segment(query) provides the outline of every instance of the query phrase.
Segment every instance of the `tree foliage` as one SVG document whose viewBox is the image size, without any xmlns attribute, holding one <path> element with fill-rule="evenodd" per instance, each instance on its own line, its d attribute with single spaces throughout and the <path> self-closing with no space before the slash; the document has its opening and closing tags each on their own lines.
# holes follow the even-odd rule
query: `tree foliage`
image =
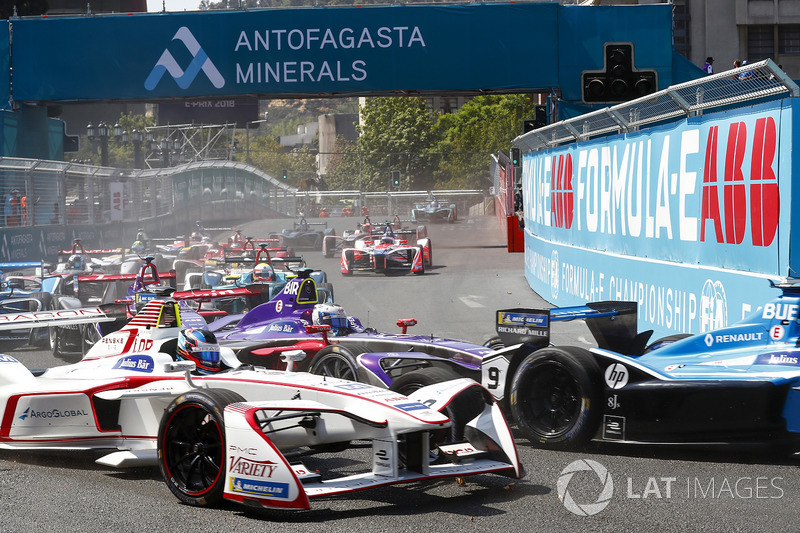
<svg viewBox="0 0 800 533">
<path fill-rule="evenodd" d="M 415 97 L 377 97 L 368 99 L 361 110 L 361 121 L 359 143 L 362 171 L 361 175 L 362 189 L 370 191 L 386 190 L 391 171 L 396 170 L 401 174 L 401 189 L 409 190 L 430 189 L 433 183 L 433 170 L 430 163 L 429 148 L 437 143 L 434 128 L 436 116 L 430 113 L 423 98 Z"/>
<path fill-rule="evenodd" d="M 368 99 L 362 110 L 362 123 L 359 140 L 354 145 L 339 138 L 335 154 L 328 166 L 325 178 L 332 189 L 357 189 L 360 182 L 362 190 L 373 191 L 387 190 L 391 170 L 401 171 L 401 190 L 456 189 L 480 189 L 488 187 L 491 155 L 500 151 L 507 152 L 513 139 L 521 133 L 523 119 L 533 116 L 534 103 L 528 95 L 477 96 L 465 104 L 457 113 L 438 115 L 426 108 L 424 99 L 416 97 L 382 97 Z"/>
</svg>

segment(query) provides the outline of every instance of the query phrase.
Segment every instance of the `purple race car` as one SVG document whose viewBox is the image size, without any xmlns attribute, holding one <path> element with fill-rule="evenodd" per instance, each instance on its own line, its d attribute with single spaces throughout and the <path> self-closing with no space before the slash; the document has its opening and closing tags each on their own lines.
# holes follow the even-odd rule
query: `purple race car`
<svg viewBox="0 0 800 533">
<path fill-rule="evenodd" d="M 221 344 L 233 349 L 241 362 L 274 369 L 292 368 L 317 374 L 358 381 L 409 392 L 426 385 L 460 377 L 470 377 L 480 382 L 482 360 L 488 355 L 498 353 L 491 348 L 451 339 L 407 334 L 407 328 L 416 324 L 416 319 L 403 319 L 396 321 L 401 330 L 397 333 L 380 332 L 363 326 L 356 317 L 348 316 L 339 305 L 319 304 L 314 280 L 301 271 L 299 278 L 289 281 L 283 291 L 271 300 L 242 315 L 225 317 L 208 325 Z M 319 326 L 330 326 L 330 331 L 323 331 Z M 509 351 L 522 347 L 509 347 Z"/>
</svg>

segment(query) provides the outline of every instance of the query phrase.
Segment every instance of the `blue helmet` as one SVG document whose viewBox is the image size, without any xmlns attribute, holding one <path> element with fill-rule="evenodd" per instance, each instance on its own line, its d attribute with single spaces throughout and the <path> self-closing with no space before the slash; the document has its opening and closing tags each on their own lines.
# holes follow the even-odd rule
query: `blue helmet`
<svg viewBox="0 0 800 533">
<path fill-rule="evenodd" d="M 192 361 L 195 363 L 197 372 L 201 374 L 212 374 L 221 371 L 220 356 L 220 347 L 215 336 L 212 332 L 203 329 L 189 328 L 180 331 L 178 337 L 177 358 L 180 360 Z"/>
<path fill-rule="evenodd" d="M 79 254 L 74 254 L 69 257 L 67 265 L 69 269 L 74 270 L 81 270 L 85 268 L 85 264 L 83 256 Z"/>
</svg>

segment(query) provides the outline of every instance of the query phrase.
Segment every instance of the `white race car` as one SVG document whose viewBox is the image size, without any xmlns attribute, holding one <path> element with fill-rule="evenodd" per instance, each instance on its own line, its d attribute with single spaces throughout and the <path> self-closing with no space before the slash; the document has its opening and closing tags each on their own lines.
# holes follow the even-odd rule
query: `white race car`
<svg viewBox="0 0 800 533">
<path fill-rule="evenodd" d="M 125 327 L 100 339 L 78 363 L 33 372 L 10 355 L 0 355 L 0 449 L 31 450 L 110 450 L 96 462 L 117 468 L 158 464 L 168 487 L 182 502 L 197 506 L 214 505 L 224 499 L 271 508 L 309 509 L 309 499 L 390 484 L 491 472 L 519 479 L 523 474 L 513 438 L 499 407 L 484 388 L 470 379 L 461 379 L 424 387 L 408 397 L 384 388 L 300 372 L 284 372 L 239 365 L 231 350 L 221 349 L 222 372 L 195 376 L 196 362 L 176 359 L 179 330 L 204 326 L 203 318 L 168 299 L 150 301 Z M 362 471 L 345 475 L 307 468 L 298 458 L 317 452 L 347 451 L 355 441 L 372 449 Z M 11 314 L 0 317 L 0 330 L 49 323 L 80 323 L 109 319 L 101 308 Z"/>
</svg>

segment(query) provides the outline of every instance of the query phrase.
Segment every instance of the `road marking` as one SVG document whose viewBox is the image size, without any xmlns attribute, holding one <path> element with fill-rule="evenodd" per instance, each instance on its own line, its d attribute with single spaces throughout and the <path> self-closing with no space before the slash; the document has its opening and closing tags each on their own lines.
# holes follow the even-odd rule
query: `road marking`
<svg viewBox="0 0 800 533">
<path fill-rule="evenodd" d="M 483 297 L 473 295 L 469 295 L 458 298 L 467 306 L 473 308 L 484 308 L 484 305 L 473 300 Z"/>
</svg>

